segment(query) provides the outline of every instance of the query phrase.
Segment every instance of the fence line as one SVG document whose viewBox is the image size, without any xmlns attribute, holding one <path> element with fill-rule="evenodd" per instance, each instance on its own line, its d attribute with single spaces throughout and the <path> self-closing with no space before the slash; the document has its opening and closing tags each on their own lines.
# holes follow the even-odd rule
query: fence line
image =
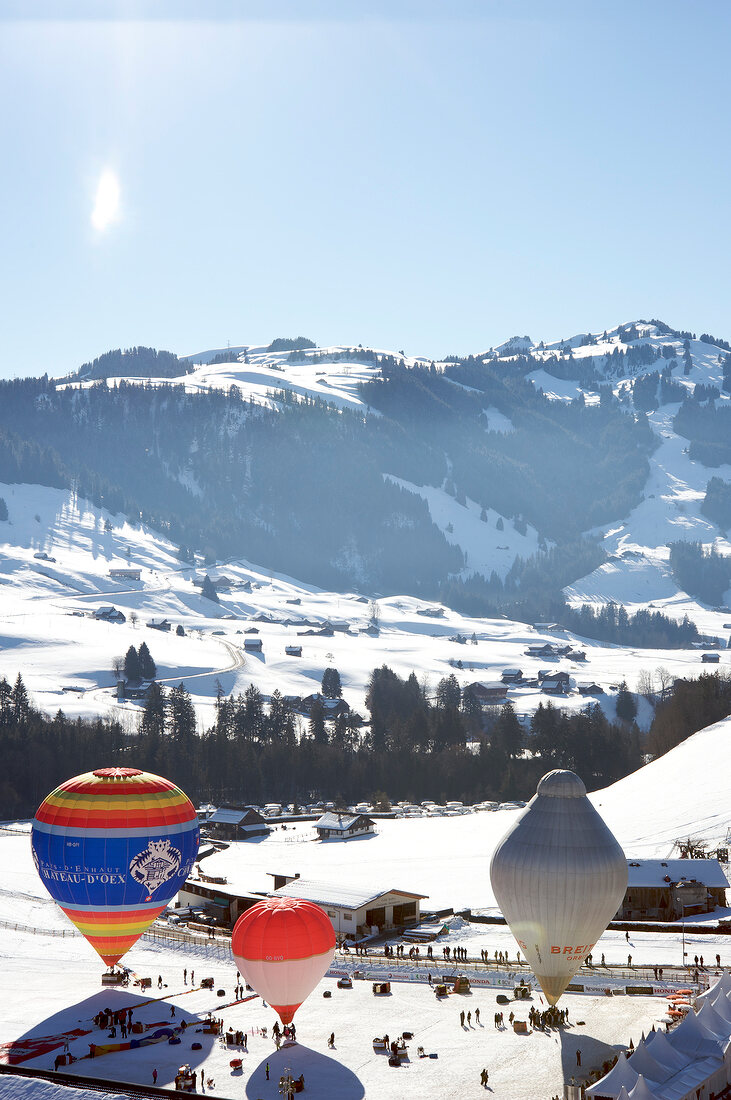
<svg viewBox="0 0 731 1100">
<path fill-rule="evenodd" d="M 197 954 L 223 961 L 230 961 L 231 956 L 228 938 L 223 938 L 216 943 L 183 931 L 152 927 L 142 934 L 141 939 L 177 950 L 194 950 Z M 41 928 L 27 924 L 0 919 L 0 928 L 7 930 L 46 937 L 76 937 L 82 934 L 74 929 L 59 929 Z"/>
<path fill-rule="evenodd" d="M 337 948 L 334 961 L 349 964 L 347 969 L 409 969 L 414 971 L 427 970 L 432 972 L 437 981 L 442 973 L 453 974 L 468 970 L 473 972 L 500 975 L 516 980 L 532 973 L 526 963 L 507 965 L 470 957 L 460 960 L 446 959 L 442 956 L 429 959 L 426 955 L 411 958 L 385 955 L 372 947 L 365 957 Z M 699 990 L 709 985 L 717 968 L 707 968 L 695 978 L 695 967 L 663 965 L 663 979 L 655 978 L 652 967 L 641 964 L 630 968 L 623 966 L 582 966 L 573 979 L 574 983 L 599 982 L 603 978 L 610 982 L 653 985 L 682 983 Z M 218 940 L 193 932 L 161 926 L 156 924 L 145 931 L 140 939 L 172 949 L 191 952 L 221 961 L 231 961 L 230 934 L 223 930 L 217 930 Z M 73 929 L 40 928 L 22 923 L 0 919 L 0 928 L 45 937 L 72 937 L 81 934 Z"/>
<path fill-rule="evenodd" d="M 70 929 L 43 929 L 17 922 L 13 922 L 4 920 L 0 920 L 0 928 L 8 930 L 18 931 L 36 935 L 55 937 L 76 936 L 78 933 Z"/>
<path fill-rule="evenodd" d="M 230 942 L 228 939 L 218 942 L 197 938 L 192 935 L 170 930 L 153 927 L 147 930 L 140 939 L 149 941 L 174 950 L 192 950 L 207 957 L 226 962 L 231 960 Z"/>
</svg>

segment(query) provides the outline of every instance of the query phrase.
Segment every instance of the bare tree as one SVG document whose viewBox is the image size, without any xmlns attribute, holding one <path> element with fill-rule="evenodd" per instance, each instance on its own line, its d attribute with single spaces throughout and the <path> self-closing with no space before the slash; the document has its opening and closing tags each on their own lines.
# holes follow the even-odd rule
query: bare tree
<svg viewBox="0 0 731 1100">
<path fill-rule="evenodd" d="M 663 666 L 658 666 L 656 670 L 656 677 L 660 687 L 660 696 L 663 701 L 669 692 L 673 681 L 673 677 L 667 668 Z"/>
<path fill-rule="evenodd" d="M 650 702 L 654 696 L 655 688 L 654 674 L 648 669 L 643 669 L 639 674 L 637 678 L 637 684 L 636 691 Z"/>
<path fill-rule="evenodd" d="M 132 611 L 129 617 L 133 627 L 136 628 L 137 624 L 139 620 L 139 617 L 136 611 Z"/>
<path fill-rule="evenodd" d="M 112 671 L 116 679 L 120 679 L 123 673 L 125 660 L 123 656 L 115 656 L 112 661 Z"/>
</svg>

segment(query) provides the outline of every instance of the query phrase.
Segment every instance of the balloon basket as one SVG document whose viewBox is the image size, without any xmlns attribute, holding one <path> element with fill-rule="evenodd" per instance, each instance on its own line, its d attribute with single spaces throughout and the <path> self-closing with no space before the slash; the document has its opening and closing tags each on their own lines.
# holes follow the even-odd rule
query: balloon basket
<svg viewBox="0 0 731 1100">
<path fill-rule="evenodd" d="M 127 973 L 124 971 L 120 971 L 108 970 L 103 973 L 101 977 L 101 982 L 102 986 L 111 986 L 124 985 L 128 984 L 129 979 Z"/>
</svg>

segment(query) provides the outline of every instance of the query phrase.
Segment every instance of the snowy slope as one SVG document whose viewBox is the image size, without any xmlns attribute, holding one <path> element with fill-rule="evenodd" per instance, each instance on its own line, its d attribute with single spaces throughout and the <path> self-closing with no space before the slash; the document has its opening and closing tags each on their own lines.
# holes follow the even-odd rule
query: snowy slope
<svg viewBox="0 0 731 1100">
<path fill-rule="evenodd" d="M 391 481 L 426 500 L 432 520 L 450 542 L 460 547 L 467 557 L 462 575 L 477 573 L 489 577 L 493 571 L 503 580 L 518 554 L 524 559 L 537 552 L 540 539 L 536 530 L 528 524 L 525 536 L 516 531 L 512 521 L 503 517 L 493 509 L 485 509 L 486 520 L 481 519 L 482 507 L 468 497 L 464 505 L 458 504 L 455 498 L 442 489 L 427 485 L 418 485 L 389 475 Z M 502 531 L 496 525 L 502 519 Z"/>
<path fill-rule="evenodd" d="M 144 997 L 135 989 L 98 991 L 99 964 L 80 935 L 54 936 L 66 923 L 35 874 L 26 833 L 0 831 L 0 920 L 5 922 L 0 950 L 5 995 L 0 1002 L 0 1041 L 61 1034 L 76 1027 L 91 1033 L 71 1040 L 72 1054 L 84 1058 L 90 1041 L 101 1041 L 90 1020 L 101 1004 L 134 1005 L 137 1020 L 171 1022 L 169 1005 L 194 1028 L 207 1010 L 223 1016 L 227 1026 L 247 1030 L 249 1040 L 242 1081 L 247 1100 L 277 1095 L 264 1081 L 264 1065 L 270 1060 L 275 1084 L 285 1063 L 306 1074 L 307 1088 L 348 1099 L 434 1096 L 457 1100 L 475 1089 L 480 1069 L 487 1063 L 495 1100 L 529 1100 L 553 1094 L 575 1065 L 574 1050 L 582 1049 L 582 1069 L 599 1064 L 613 1045 L 635 1041 L 665 1015 L 664 998 L 566 996 L 572 1024 L 559 1043 L 540 1035 L 522 1039 L 488 1024 L 497 988 L 475 986 L 469 998 L 440 1003 L 429 990 L 424 968 L 405 967 L 412 982 L 395 981 L 388 1000 L 373 998 L 368 982 L 356 982 L 352 991 L 338 991 L 328 978 L 297 1013 L 298 1045 L 277 1054 L 259 1031 L 273 1019 L 259 999 L 229 1007 L 234 971 L 224 948 L 203 943 L 178 951 L 142 938 L 125 959 L 136 975 L 161 975 L 165 987 Z M 207 861 L 206 872 L 225 875 L 230 885 L 266 890 L 272 885 L 268 872 L 280 870 L 347 884 L 391 886 L 429 895 L 425 906 L 494 908 L 487 867 L 494 848 L 519 811 L 506 811 L 451 818 L 379 822 L 376 836 L 346 843 L 310 843 L 311 825 L 275 830 L 265 841 L 235 844 Z M 591 797 L 630 857 L 669 857 L 675 840 L 691 835 L 715 843 L 723 840 L 731 822 L 731 719 L 705 729 L 658 761 Z M 159 1084 L 170 1085 L 177 1066 L 187 1060 L 215 1083 L 206 1090 L 214 1096 L 242 1096 L 241 1085 L 229 1068 L 230 1052 L 190 1029 L 179 1048 L 160 1045 L 79 1062 L 78 1072 L 149 1084 L 153 1067 L 159 1070 Z M 695 934 L 689 917 L 683 933 L 633 932 L 628 945 L 623 932 L 605 932 L 593 953 L 621 973 L 629 951 L 633 956 L 634 982 L 652 980 L 647 966 L 679 967 L 682 947 L 711 961 L 717 951 L 728 963 L 728 942 L 724 936 Z M 443 943 L 464 945 L 472 958 L 502 950 L 514 958 L 515 944 L 507 927 L 470 924 L 454 917 L 449 934 L 436 944 L 437 960 Z M 436 1061 L 412 1058 L 398 1079 L 370 1048 L 372 1035 L 413 1030 L 415 1042 L 438 1054 Z M 44 1087 L 2 1078 L 0 1094 L 18 1100 L 51 1100 Z M 224 999 L 191 986 L 183 980 L 183 968 L 214 977 L 214 988 L 228 990 Z M 458 1011 L 480 1007 L 483 1021 L 459 1028 Z M 49 1068 L 53 1050 L 24 1064 Z M 515 967 L 489 980 L 513 983 Z M 525 1043 L 530 1045 L 531 1075 L 524 1074 Z M 204 1041 L 200 1053 L 190 1050 L 191 1036 Z M 335 1051 L 327 1051 L 326 1037 L 335 1030 Z M 324 988 L 332 990 L 332 1000 L 319 996 Z M 443 965 L 436 961 L 428 967 L 438 974 Z"/>
<path fill-rule="evenodd" d="M 20 671 L 36 704 L 47 712 L 89 716 L 107 712 L 136 722 L 141 703 L 115 701 L 113 661 L 145 640 L 158 667 L 158 678 L 169 686 L 183 681 L 192 695 L 201 723 L 211 723 L 218 682 L 226 693 L 240 693 L 252 682 L 268 697 L 276 688 L 283 694 L 304 696 L 318 689 L 325 667 L 338 667 L 348 703 L 362 714 L 370 672 L 385 662 L 404 678 L 414 671 L 434 689 L 439 679 L 454 672 L 460 684 L 499 679 L 503 668 L 520 667 L 527 679 L 546 666 L 546 659 L 526 656 L 526 647 L 544 641 L 573 641 L 568 632 L 542 632 L 527 624 L 465 616 L 406 596 L 378 600 L 381 629 L 379 638 L 364 633 L 371 616 L 368 598 L 354 593 L 328 593 L 240 560 L 219 564 L 209 574 L 228 578 L 231 587 L 220 592 L 220 605 L 203 599 L 197 586 L 207 571 L 203 567 L 181 566 L 170 543 L 155 533 L 100 510 L 62 490 L 29 486 L 0 486 L 0 495 L 8 502 L 9 522 L 0 523 L 0 674 L 13 681 Z M 640 673 L 663 666 L 674 676 L 695 676 L 702 668 L 698 651 L 634 650 L 574 638 L 588 656 L 584 664 L 564 658 L 549 661 L 551 667 L 569 672 L 573 686 L 594 681 L 609 690 L 625 680 L 633 687 Z M 707 632 L 727 636 L 724 624 L 731 616 L 701 609 L 687 598 L 673 602 L 673 588 L 665 577 L 667 611 L 689 612 Z M 518 551 L 520 537 L 509 527 L 497 533 L 493 514 L 485 525 L 474 510 L 448 502 L 473 526 L 464 539 L 473 554 L 471 538 L 486 528 L 498 554 L 505 538 Z M 518 687 L 509 695 L 519 713 L 531 713 L 542 697 L 535 688 Z M 92 617 L 94 610 L 111 603 L 126 615 L 125 623 L 99 622 Z M 244 653 L 244 630 L 256 628 L 263 643 L 262 654 Z M 117 567 L 140 567 L 141 581 L 112 580 L 108 570 Z M 151 619 L 169 618 L 174 629 L 168 634 L 145 626 Z M 587 699 L 577 693 L 561 701 L 567 707 L 583 707 Z M 328 622 L 336 628 L 331 636 L 310 633 Z M 302 658 L 286 656 L 286 646 L 302 645 Z M 608 714 L 613 717 L 612 695 L 598 697 Z M 637 561 L 625 575 L 636 577 Z M 56 561 L 35 558 L 41 552 Z"/>
</svg>

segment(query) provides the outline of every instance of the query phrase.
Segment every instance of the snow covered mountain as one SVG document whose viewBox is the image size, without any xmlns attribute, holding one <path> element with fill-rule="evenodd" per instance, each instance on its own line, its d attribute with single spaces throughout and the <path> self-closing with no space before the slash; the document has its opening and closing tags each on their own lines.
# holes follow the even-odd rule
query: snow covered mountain
<svg viewBox="0 0 731 1100">
<path fill-rule="evenodd" d="M 503 667 L 521 666 L 529 679 L 545 662 L 524 652 L 538 641 L 555 642 L 557 634 L 485 611 L 509 583 L 516 601 L 530 581 L 513 563 L 532 557 L 537 574 L 562 552 L 560 524 L 550 533 L 539 524 L 550 508 L 535 506 L 535 524 L 525 517 L 534 492 L 577 514 L 576 527 L 598 540 L 600 565 L 581 576 L 557 569 L 568 605 L 622 603 L 631 611 L 653 608 L 680 622 L 687 615 L 704 636 L 729 639 L 729 592 L 712 604 L 682 589 L 670 563 L 670 543 L 685 541 L 731 555 L 724 531 L 708 516 L 708 481 L 731 482 L 731 464 L 703 465 L 709 456 L 681 431 L 698 416 L 722 424 L 731 402 L 726 344 L 650 322 L 639 322 L 548 344 L 517 338 L 477 356 L 439 363 L 369 348 L 221 348 L 186 357 L 178 377 L 5 383 L 0 404 L 0 489 L 9 517 L 0 521 L 0 674 L 12 678 L 20 669 L 42 708 L 87 714 L 111 707 L 137 714 L 136 704 L 111 698 L 113 660 L 145 636 L 166 682 L 185 680 L 203 719 L 220 683 L 227 693 L 254 681 L 266 695 L 276 688 L 298 696 L 316 690 L 325 665 L 339 666 L 351 705 L 361 710 L 370 671 L 385 660 L 400 674 L 438 679 L 456 668 L 461 682 L 499 679 Z M 698 674 L 698 649 L 629 648 L 584 637 L 575 641 L 590 657 L 586 667 L 562 659 L 574 687 L 591 681 L 607 689 L 663 666 L 672 677 Z M 587 494 L 611 487 L 615 461 L 627 484 L 611 503 L 601 499 L 589 515 L 615 510 L 607 523 L 582 522 Z M 264 655 L 247 654 L 241 632 L 257 619 Z M 204 572 L 223 578 L 219 605 L 201 597 Z M 125 624 L 88 618 L 102 604 L 114 604 L 126 615 Z M 512 693 L 517 711 L 532 711 L 541 695 L 529 687 Z M 377 597 L 382 635 L 368 637 L 372 597 Z M 185 633 L 155 631 L 143 623 L 166 618 Z M 473 607 L 465 595 L 476 574 L 486 580 Z M 110 576 L 110 570 L 137 567 L 140 581 Z M 539 439 L 528 475 L 524 469 L 531 432 Z M 305 631 L 323 631 L 304 637 L 302 658 L 286 654 Z M 400 572 L 381 568 L 378 555 L 400 562 Z M 558 485 L 541 468 L 567 475 Z M 596 463 L 586 477 L 577 462 Z M 527 507 L 509 507 L 517 492 Z M 577 694 L 561 705 L 585 705 Z M 475 636 L 476 647 L 454 641 Z M 613 696 L 602 702 L 613 715 Z"/>
<path fill-rule="evenodd" d="M 723 426 L 731 410 L 729 346 L 725 341 L 675 330 L 661 322 L 632 322 L 595 334 L 582 334 L 560 341 L 532 343 L 528 337 L 516 337 L 469 360 L 471 367 L 489 369 L 507 378 L 523 378 L 550 402 L 595 407 L 612 400 L 630 418 L 647 416 L 652 435 L 645 469 L 626 510 L 617 510 L 609 523 L 587 524 L 584 531 L 600 538 L 610 560 L 587 578 L 573 578 L 566 592 L 571 602 L 613 600 L 636 605 L 658 601 L 672 610 L 679 596 L 668 567 L 669 543 L 680 540 L 697 541 L 729 554 L 728 540 L 703 506 L 711 477 L 727 485 L 731 477 L 731 460 L 713 465 L 675 425 L 681 405 L 696 405 Z M 371 418 L 380 415 L 378 383 L 397 363 L 423 383 L 420 373 L 446 380 L 454 387 L 481 398 L 484 392 L 459 381 L 457 360 L 434 363 L 424 357 L 409 357 L 382 349 L 333 347 L 273 351 L 267 346 L 244 346 L 214 349 L 181 360 L 188 373 L 158 381 L 158 385 L 180 384 L 189 394 L 234 390 L 245 402 L 278 411 L 289 401 L 322 401 L 338 409 L 352 409 Z M 475 500 L 449 457 L 445 468 L 423 478 L 402 476 L 386 458 L 381 470 L 393 483 L 426 502 L 430 522 L 462 556 L 460 576 L 493 574 L 503 581 L 518 554 L 524 559 L 552 542 L 552 533 L 522 518 L 519 506 L 511 510 L 509 497 L 497 495 L 494 508 L 487 499 Z M 514 434 L 523 409 L 504 390 L 498 396 L 505 411 L 480 401 L 483 425 L 492 438 Z M 350 581 L 368 582 L 369 570 L 350 552 Z M 576 478 L 570 475 L 561 492 L 568 500 L 577 495 Z M 595 443 L 611 452 L 612 441 L 598 437 Z M 141 382 L 135 378 L 120 378 L 107 384 Z M 343 548 L 340 565 L 348 561 L 348 548 Z"/>
</svg>

